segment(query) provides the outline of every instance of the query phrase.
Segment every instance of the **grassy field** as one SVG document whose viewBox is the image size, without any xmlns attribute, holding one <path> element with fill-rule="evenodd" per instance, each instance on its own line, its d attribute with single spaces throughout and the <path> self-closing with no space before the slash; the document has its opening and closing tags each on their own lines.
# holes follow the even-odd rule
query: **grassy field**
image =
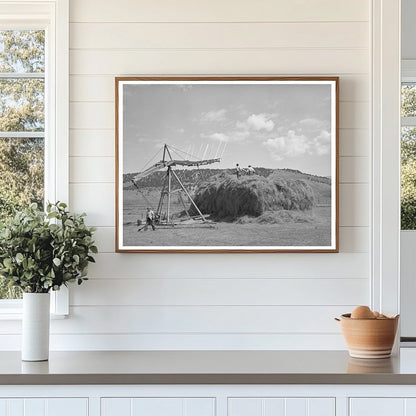
<svg viewBox="0 0 416 416">
<path fill-rule="evenodd" d="M 298 212 L 301 216 L 306 218 L 306 222 L 291 222 L 279 224 L 264 224 L 252 223 L 242 224 L 222 222 L 216 223 L 214 227 L 176 228 L 159 226 L 155 232 L 150 229 L 138 232 L 137 219 L 145 219 L 146 206 L 156 207 L 160 196 L 160 189 L 148 188 L 139 192 L 132 190 L 124 190 L 124 245 L 129 246 L 257 246 L 323 246 L 330 245 L 331 217 L 331 211 L 329 206 L 318 206 L 307 212 Z M 172 212 L 176 213 L 183 210 L 183 206 L 176 196 L 172 201 Z"/>
<path fill-rule="evenodd" d="M 215 228 L 173 228 L 162 226 L 156 227 L 156 231 L 149 230 L 137 232 L 138 228 L 135 224 L 124 225 L 124 244 L 128 246 L 214 246 L 222 245 L 227 246 L 307 246 L 330 245 L 330 207 L 316 207 L 312 214 L 317 221 L 309 223 L 260 224 L 255 223 L 241 224 L 220 222 L 215 224 Z"/>
<path fill-rule="evenodd" d="M 306 181 L 313 190 L 315 197 L 315 205 L 311 210 L 301 211 L 267 211 L 262 217 L 241 217 L 233 222 L 218 221 L 210 227 L 200 225 L 191 227 L 183 226 L 170 227 L 159 225 L 156 230 L 138 231 L 137 220 L 145 221 L 146 215 L 146 208 L 150 207 L 156 211 L 160 196 L 162 184 L 166 174 L 162 172 L 157 172 L 138 183 L 140 191 L 133 187 L 131 180 L 134 174 L 125 175 L 125 180 L 123 192 L 123 229 L 125 246 L 305 246 L 327 246 L 331 244 L 330 238 L 331 234 L 331 182 L 329 178 L 315 176 L 292 170 L 274 170 L 258 168 L 260 175 L 265 177 L 276 172 L 282 179 Z M 193 194 L 199 180 L 197 171 L 187 170 L 178 173 L 187 188 Z M 171 197 L 171 214 L 177 217 L 184 211 L 184 207 L 177 193 Z M 203 172 L 205 176 L 217 174 L 222 171 L 217 169 Z M 186 207 L 190 206 L 189 200 L 183 195 Z M 166 210 L 166 205 L 162 211 L 162 217 Z"/>
</svg>

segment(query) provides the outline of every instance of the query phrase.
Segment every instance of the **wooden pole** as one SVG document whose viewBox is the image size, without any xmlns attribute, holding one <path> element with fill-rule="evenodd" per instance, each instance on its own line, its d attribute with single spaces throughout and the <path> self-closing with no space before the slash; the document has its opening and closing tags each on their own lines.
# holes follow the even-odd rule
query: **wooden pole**
<svg viewBox="0 0 416 416">
<path fill-rule="evenodd" d="M 174 176 L 185 193 L 188 197 L 192 204 L 195 208 L 203 220 L 206 221 L 205 217 L 204 216 L 190 195 L 187 190 L 182 183 L 179 178 L 174 171 L 175 170 L 171 170 L 171 172 Z"/>
<path fill-rule="evenodd" d="M 162 161 L 165 162 L 166 150 L 167 150 L 167 146 L 165 143 L 163 150 L 163 157 Z"/>
<path fill-rule="evenodd" d="M 167 180 L 167 176 L 166 176 L 164 181 L 162 189 L 161 194 L 158 205 L 157 209 L 156 214 L 160 216 L 158 217 L 161 218 L 162 211 L 163 207 L 164 197 L 165 199 L 166 190 L 165 192 Z"/>
<path fill-rule="evenodd" d="M 180 190 L 178 194 L 182 204 L 184 208 L 186 214 L 188 218 L 191 218 L 187 208 L 183 199 L 181 192 L 180 193 Z"/>
<path fill-rule="evenodd" d="M 173 158 L 167 145 L 165 143 L 165 149 L 170 158 L 170 160 L 173 160 Z"/>
</svg>

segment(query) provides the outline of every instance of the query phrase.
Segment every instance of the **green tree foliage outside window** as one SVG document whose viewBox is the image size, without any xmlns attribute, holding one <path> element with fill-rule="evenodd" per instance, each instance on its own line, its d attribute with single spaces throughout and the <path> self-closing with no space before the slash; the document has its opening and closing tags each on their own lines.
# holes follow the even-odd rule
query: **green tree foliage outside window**
<svg viewBox="0 0 416 416">
<path fill-rule="evenodd" d="M 416 229 L 416 127 L 402 127 L 401 142 L 401 229 L 406 230 L 412 230 Z M 401 94 L 402 99 L 401 106 L 401 117 L 416 117 L 416 84 L 403 84 Z"/>
<path fill-rule="evenodd" d="M 16 137 L 12 134 L 8 137 L 7 132 L 13 133 L 20 132 L 44 132 L 44 110 L 45 92 L 43 76 L 34 78 L 33 74 L 42 74 L 45 70 L 45 31 L 26 31 L 0 30 L 0 73 L 9 74 L 4 78 L 0 78 L 0 131 L 4 137 L 0 137 L 0 228 L 5 218 L 12 216 L 16 210 L 35 202 L 42 207 L 44 202 L 44 137 L 29 137 Z M 4 281 L 0 278 L 0 299 L 21 297 L 19 290 L 7 287 Z M 14 74 L 20 74 L 14 78 Z"/>
</svg>

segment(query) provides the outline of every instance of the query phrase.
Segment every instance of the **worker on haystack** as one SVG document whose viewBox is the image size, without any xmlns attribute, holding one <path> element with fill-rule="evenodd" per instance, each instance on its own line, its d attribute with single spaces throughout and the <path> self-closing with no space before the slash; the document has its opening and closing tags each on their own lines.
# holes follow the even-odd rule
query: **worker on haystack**
<svg viewBox="0 0 416 416">
<path fill-rule="evenodd" d="M 248 175 L 254 175 L 255 173 L 255 172 L 254 168 L 250 165 L 248 165 L 247 172 Z"/>
<path fill-rule="evenodd" d="M 236 165 L 236 177 L 239 178 L 241 176 L 242 172 L 242 170 L 238 163 Z"/>
<path fill-rule="evenodd" d="M 148 206 L 146 213 L 146 224 L 143 230 L 147 231 L 149 225 L 151 226 L 153 231 L 156 229 L 154 223 L 155 218 L 155 214 L 153 210 L 149 207 Z"/>
</svg>

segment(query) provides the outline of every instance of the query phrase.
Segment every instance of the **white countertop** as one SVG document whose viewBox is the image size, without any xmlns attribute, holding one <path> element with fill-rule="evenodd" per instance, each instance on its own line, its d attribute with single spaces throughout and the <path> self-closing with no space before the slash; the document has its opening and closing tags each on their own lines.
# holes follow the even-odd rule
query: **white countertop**
<svg viewBox="0 0 416 416">
<path fill-rule="evenodd" d="M 402 348 L 399 356 L 386 359 L 351 359 L 346 351 L 87 351 L 51 352 L 49 362 L 21 362 L 20 352 L 0 352 L 0 384 L 174 384 L 416 384 L 416 349 Z"/>
</svg>

